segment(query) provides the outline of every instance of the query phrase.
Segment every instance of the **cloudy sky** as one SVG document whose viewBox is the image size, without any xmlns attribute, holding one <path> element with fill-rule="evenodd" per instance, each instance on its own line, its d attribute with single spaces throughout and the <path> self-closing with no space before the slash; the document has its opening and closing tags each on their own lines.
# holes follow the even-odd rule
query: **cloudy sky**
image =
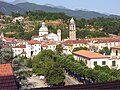
<svg viewBox="0 0 120 90">
<path fill-rule="evenodd" d="M 83 9 L 88 10 L 95 11 L 103 13 L 108 13 L 113 14 L 120 15 L 120 0 L 26 0 L 33 3 L 44 5 L 45 4 L 50 4 L 58 6 L 62 6 L 72 9 Z M 13 0 L 6 0 L 4 1 L 11 2 L 15 0 Z"/>
</svg>

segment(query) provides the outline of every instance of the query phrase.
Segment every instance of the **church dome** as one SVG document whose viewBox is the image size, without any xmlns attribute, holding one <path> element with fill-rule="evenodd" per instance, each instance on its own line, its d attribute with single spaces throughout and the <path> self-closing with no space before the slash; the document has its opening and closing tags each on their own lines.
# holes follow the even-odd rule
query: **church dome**
<svg viewBox="0 0 120 90">
<path fill-rule="evenodd" d="M 45 26 L 45 22 L 42 22 L 42 27 L 40 27 L 39 32 L 48 32 L 48 28 Z"/>
</svg>

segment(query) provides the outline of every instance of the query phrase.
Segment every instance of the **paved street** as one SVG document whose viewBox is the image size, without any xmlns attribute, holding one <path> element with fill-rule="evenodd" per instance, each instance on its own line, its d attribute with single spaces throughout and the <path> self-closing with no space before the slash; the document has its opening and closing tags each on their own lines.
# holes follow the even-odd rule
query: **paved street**
<svg viewBox="0 0 120 90">
<path fill-rule="evenodd" d="M 65 85 L 72 85 L 81 84 L 83 84 L 79 82 L 74 78 L 65 73 L 65 79 L 66 77 L 65 81 Z"/>
<path fill-rule="evenodd" d="M 32 84 L 34 86 L 31 88 L 36 88 L 47 87 L 47 85 L 43 82 L 45 81 L 39 80 L 39 79 L 38 75 L 37 77 L 33 77 L 27 78 L 28 82 Z"/>
</svg>

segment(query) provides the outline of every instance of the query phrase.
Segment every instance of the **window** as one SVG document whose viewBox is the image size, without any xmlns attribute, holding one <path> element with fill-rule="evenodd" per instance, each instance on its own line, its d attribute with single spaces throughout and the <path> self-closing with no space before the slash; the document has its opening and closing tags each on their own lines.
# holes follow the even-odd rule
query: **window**
<svg viewBox="0 0 120 90">
<path fill-rule="evenodd" d="M 112 66 L 116 66 L 116 61 L 112 61 Z"/>
<path fill-rule="evenodd" d="M 106 65 L 106 61 L 102 61 L 102 65 Z"/>
<path fill-rule="evenodd" d="M 97 65 L 97 61 L 94 61 L 94 65 Z"/>
<path fill-rule="evenodd" d="M 118 56 L 118 51 L 116 49 L 116 56 Z"/>
</svg>

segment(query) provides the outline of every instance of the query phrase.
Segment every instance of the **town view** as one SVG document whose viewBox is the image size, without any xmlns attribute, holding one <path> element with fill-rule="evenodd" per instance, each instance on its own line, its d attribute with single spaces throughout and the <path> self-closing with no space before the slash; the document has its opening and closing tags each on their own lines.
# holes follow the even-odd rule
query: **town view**
<svg viewBox="0 0 120 90">
<path fill-rule="evenodd" d="M 83 0 L 61 0 L 59 1 L 53 0 L 0 0 L 0 90 L 47 90 L 49 89 L 54 90 L 54 89 L 58 90 L 69 89 L 67 90 L 94 89 L 120 89 L 120 13 L 120 9 L 119 5 L 120 1 L 113 2 L 112 0 L 95 0 L 91 1 Z M 115 4 L 111 7 L 111 6 L 112 4 Z"/>
</svg>

